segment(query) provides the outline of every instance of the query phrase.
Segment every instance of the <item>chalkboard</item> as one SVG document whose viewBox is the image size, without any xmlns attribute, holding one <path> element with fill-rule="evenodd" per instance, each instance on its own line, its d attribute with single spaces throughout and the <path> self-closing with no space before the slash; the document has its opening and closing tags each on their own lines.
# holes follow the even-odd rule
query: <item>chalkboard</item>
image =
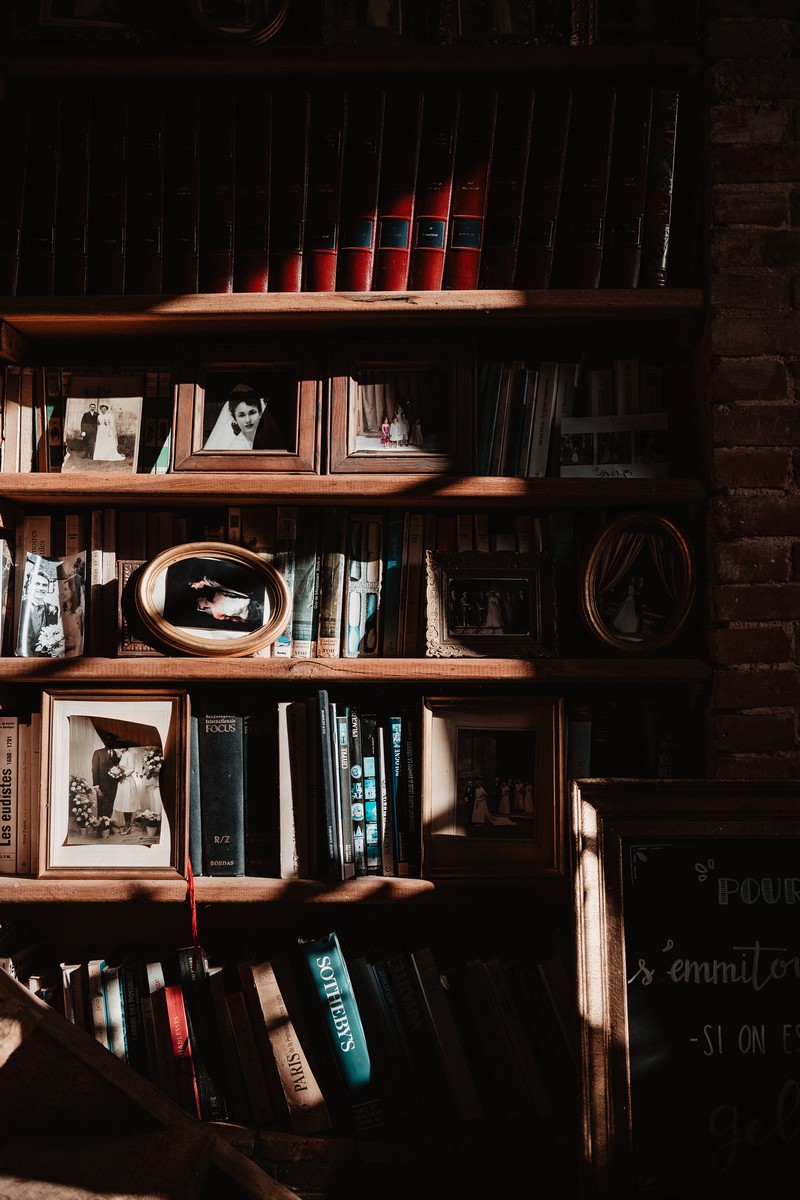
<svg viewBox="0 0 800 1200">
<path fill-rule="evenodd" d="M 588 1168 L 588 1195 L 623 1199 L 691 1200 L 764 1196 L 800 1198 L 800 788 L 775 786 L 623 781 L 582 782 L 573 789 L 578 973 L 583 1020 L 584 1149 Z"/>
</svg>

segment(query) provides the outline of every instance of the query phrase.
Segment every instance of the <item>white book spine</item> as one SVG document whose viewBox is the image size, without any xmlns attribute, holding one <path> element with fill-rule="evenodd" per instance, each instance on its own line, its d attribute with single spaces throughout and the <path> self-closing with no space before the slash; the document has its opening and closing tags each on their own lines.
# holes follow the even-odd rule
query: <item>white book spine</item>
<svg viewBox="0 0 800 1200">
<path fill-rule="evenodd" d="M 17 800 L 19 784 L 18 741 L 18 717 L 0 713 L 0 874 L 13 874 L 17 873 L 18 819 Z"/>
</svg>

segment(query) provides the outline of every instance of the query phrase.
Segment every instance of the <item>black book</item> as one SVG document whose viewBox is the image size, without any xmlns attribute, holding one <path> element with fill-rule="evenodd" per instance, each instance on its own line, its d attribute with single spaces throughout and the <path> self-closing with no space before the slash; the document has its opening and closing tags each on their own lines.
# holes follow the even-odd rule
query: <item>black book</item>
<svg viewBox="0 0 800 1200">
<path fill-rule="evenodd" d="M 244 804 L 244 752 L 243 719 L 240 714 L 224 712 L 199 713 L 198 732 L 203 860 L 203 874 L 211 876 L 239 876 L 245 873 Z"/>
</svg>

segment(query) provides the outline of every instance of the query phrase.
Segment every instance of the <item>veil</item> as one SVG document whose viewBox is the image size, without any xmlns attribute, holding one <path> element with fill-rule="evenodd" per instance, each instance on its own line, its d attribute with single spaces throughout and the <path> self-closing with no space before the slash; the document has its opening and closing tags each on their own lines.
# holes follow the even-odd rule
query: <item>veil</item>
<svg viewBox="0 0 800 1200">
<path fill-rule="evenodd" d="M 241 446 L 246 448 L 246 441 L 242 435 L 234 432 L 233 426 L 234 422 L 227 399 L 223 404 L 213 428 L 203 445 L 203 449 L 214 450 L 228 450 L 237 449 Z"/>
</svg>

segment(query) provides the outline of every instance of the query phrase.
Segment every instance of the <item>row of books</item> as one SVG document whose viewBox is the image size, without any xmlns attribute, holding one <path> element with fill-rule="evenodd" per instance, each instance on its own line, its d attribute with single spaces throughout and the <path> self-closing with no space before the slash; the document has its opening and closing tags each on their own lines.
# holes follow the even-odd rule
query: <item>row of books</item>
<svg viewBox="0 0 800 1200">
<path fill-rule="evenodd" d="M 275 956 L 211 962 L 198 944 L 151 961 L 105 958 L 42 965 L 30 951 L 3 962 L 34 993 L 199 1119 L 311 1134 L 364 1132 L 408 1124 L 493 1123 L 575 1115 L 577 1087 L 575 1000 L 567 969 L 556 950 L 442 953 L 425 943 L 366 952 L 345 950 L 336 933 L 304 940 Z"/>
<path fill-rule="evenodd" d="M 673 205 L 680 93 L 676 88 L 634 84 L 460 86 L 447 84 L 291 87 L 187 85 L 173 92 L 156 84 L 134 95 L 116 86 L 14 89 L 6 102 L 0 160 L 4 183 L 0 204 L 0 292 L 8 295 L 155 294 L 437 290 L 487 288 L 661 287 L 672 281 Z M 690 219 L 691 186 L 680 199 Z"/>
<path fill-rule="evenodd" d="M 665 398 L 665 373 L 668 390 L 674 391 L 674 377 L 679 365 L 643 362 L 636 358 L 618 358 L 608 366 L 588 366 L 582 361 L 540 361 L 534 364 L 521 359 L 485 362 L 480 373 L 478 396 L 479 437 L 476 455 L 476 474 L 530 478 L 540 476 L 646 478 L 664 477 L 669 473 L 668 408 Z"/>
</svg>

